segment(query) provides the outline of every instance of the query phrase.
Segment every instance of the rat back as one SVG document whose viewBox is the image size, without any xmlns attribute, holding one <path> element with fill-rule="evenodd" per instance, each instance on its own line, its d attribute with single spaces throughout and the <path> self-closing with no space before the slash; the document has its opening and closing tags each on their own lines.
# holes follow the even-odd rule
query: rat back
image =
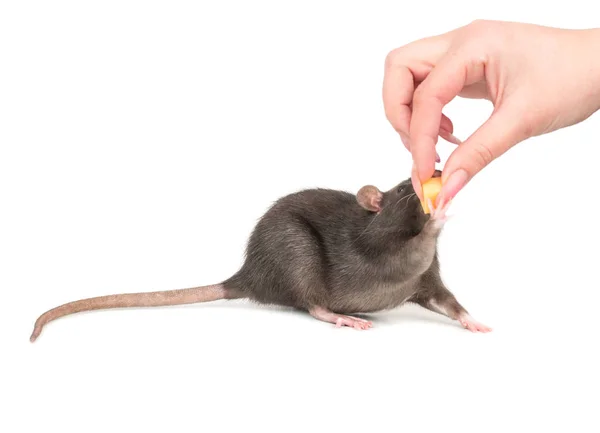
<svg viewBox="0 0 600 433">
<path fill-rule="evenodd" d="M 419 278 L 411 278 L 412 274 L 398 260 L 397 252 L 402 250 L 406 234 L 388 234 L 381 239 L 377 239 L 377 215 L 365 210 L 357 203 L 355 195 L 346 192 L 323 189 L 310 189 L 291 194 L 277 201 L 258 222 L 248 241 L 245 261 L 239 272 L 224 282 L 225 287 L 242 292 L 246 297 L 261 303 L 282 305 L 305 309 L 318 305 L 342 313 L 378 311 L 398 306 L 414 294 L 419 284 Z"/>
</svg>

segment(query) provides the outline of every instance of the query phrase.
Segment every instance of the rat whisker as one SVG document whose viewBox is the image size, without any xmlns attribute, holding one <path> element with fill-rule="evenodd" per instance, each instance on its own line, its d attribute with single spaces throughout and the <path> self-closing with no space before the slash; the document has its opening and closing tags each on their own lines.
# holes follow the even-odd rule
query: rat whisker
<svg viewBox="0 0 600 433">
<path fill-rule="evenodd" d="M 412 197 L 416 196 L 416 193 L 413 193 L 405 197 L 406 199 L 406 203 L 403 209 L 402 210 L 406 209 L 406 206 L 407 208 L 409 202 Z M 398 202 L 400 202 L 405 199 L 403 197 L 403 199 Z"/>
<path fill-rule="evenodd" d="M 405 200 L 406 200 L 406 204 L 404 208 L 401 210 L 404 210 L 408 205 L 409 199 L 416 195 L 416 193 L 411 193 L 413 194 L 410 194 L 405 197 L 404 197 L 396 202 L 393 207 L 394 209 L 394 210 Z"/>
</svg>

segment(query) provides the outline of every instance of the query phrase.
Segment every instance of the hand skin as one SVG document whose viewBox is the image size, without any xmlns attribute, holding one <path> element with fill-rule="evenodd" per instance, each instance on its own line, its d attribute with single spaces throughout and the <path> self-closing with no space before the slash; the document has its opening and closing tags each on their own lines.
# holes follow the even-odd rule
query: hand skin
<svg viewBox="0 0 600 433">
<path fill-rule="evenodd" d="M 446 33 L 416 41 L 391 51 L 386 58 L 383 88 L 383 99 L 386 116 L 413 157 L 413 184 L 418 195 L 422 199 L 421 183 L 433 176 L 435 163 L 439 161 L 435 148 L 439 136 L 458 145 L 445 164 L 442 175 L 443 187 L 436 201 L 436 206 L 452 199 L 482 169 L 515 145 L 531 137 L 551 132 L 583 121 L 600 108 L 600 29 L 569 30 L 521 23 L 479 20 Z M 487 121 L 462 143 L 453 136 L 453 124 L 441 111 L 456 96 L 467 98 L 490 100 L 495 108 Z"/>
</svg>

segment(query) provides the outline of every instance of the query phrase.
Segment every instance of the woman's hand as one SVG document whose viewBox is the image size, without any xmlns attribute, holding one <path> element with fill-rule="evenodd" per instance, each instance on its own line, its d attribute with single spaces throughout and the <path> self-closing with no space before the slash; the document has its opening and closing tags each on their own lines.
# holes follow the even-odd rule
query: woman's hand
<svg viewBox="0 0 600 433">
<path fill-rule="evenodd" d="M 386 116 L 412 155 L 414 164 L 412 177 L 415 190 L 421 199 L 421 182 L 431 178 L 437 158 L 435 147 L 439 136 L 458 145 L 447 161 L 442 174 L 443 186 L 436 203 L 452 199 L 477 173 L 513 146 L 523 140 L 581 122 L 600 108 L 600 29 L 580 30 L 567 30 L 520 23 L 489 21 L 477 21 L 468 25 L 440 35 L 416 41 L 390 52 L 386 60 L 383 94 Z M 494 106 L 493 114 L 475 133 L 462 143 L 453 136 L 453 124 L 442 112 L 443 108 L 456 96 L 490 100 Z"/>
</svg>

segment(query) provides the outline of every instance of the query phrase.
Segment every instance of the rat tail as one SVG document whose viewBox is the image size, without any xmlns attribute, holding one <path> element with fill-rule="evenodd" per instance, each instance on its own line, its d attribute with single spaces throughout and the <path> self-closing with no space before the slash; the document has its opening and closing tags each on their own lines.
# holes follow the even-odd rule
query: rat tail
<svg viewBox="0 0 600 433">
<path fill-rule="evenodd" d="M 228 290 L 223 283 L 192 288 L 176 290 L 138 293 L 118 294 L 85 299 L 68 303 L 47 311 L 37 319 L 29 341 L 34 342 L 40 334 L 44 325 L 51 321 L 64 316 L 80 312 L 103 309 L 138 307 L 144 307 L 167 306 L 207 302 L 223 299 L 231 299 L 241 297 Z"/>
</svg>

